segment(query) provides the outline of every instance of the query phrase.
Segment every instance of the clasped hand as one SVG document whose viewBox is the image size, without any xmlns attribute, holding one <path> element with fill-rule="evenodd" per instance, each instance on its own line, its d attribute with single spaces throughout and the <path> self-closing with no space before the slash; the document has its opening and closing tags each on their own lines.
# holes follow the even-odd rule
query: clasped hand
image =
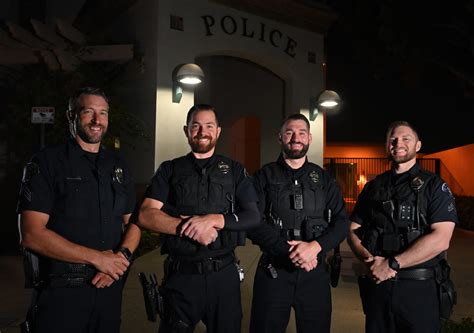
<svg viewBox="0 0 474 333">
<path fill-rule="evenodd" d="M 201 244 L 206 246 L 213 242 L 217 239 L 218 235 L 218 231 L 217 226 L 222 223 L 223 225 L 223 216 L 220 214 L 209 214 L 205 215 L 188 217 L 181 217 L 183 218 L 187 218 L 186 222 L 183 223 L 178 231 L 181 237 L 185 236 L 190 238 Z"/>
<path fill-rule="evenodd" d="M 91 282 L 95 287 L 100 288 L 108 287 L 116 280 L 118 280 L 124 275 L 128 268 L 130 263 L 121 253 L 115 253 L 111 250 L 110 250 L 100 252 L 97 260 L 94 265 L 98 271 L 94 277 Z"/>
<path fill-rule="evenodd" d="M 370 277 L 378 284 L 384 281 L 396 276 L 397 272 L 391 269 L 388 265 L 388 259 L 383 257 L 377 256 L 372 256 L 365 259 L 364 262 L 368 269 Z"/>
<path fill-rule="evenodd" d="M 317 267 L 318 263 L 317 256 L 321 250 L 321 247 L 317 241 L 306 242 L 297 240 L 287 241 L 290 246 L 289 253 L 289 257 L 292 262 L 296 267 L 301 268 L 308 272 Z"/>
</svg>

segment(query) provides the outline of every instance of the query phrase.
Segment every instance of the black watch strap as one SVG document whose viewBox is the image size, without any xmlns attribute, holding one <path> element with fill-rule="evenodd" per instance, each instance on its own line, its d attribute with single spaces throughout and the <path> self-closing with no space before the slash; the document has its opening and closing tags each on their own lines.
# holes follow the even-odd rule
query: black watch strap
<svg viewBox="0 0 474 333">
<path fill-rule="evenodd" d="M 388 266 L 393 270 L 397 272 L 400 270 L 400 265 L 398 261 L 396 260 L 394 256 L 390 256 L 388 260 Z"/>
<path fill-rule="evenodd" d="M 132 253 L 131 252 L 128 248 L 124 247 L 121 247 L 116 251 L 122 253 L 126 259 L 130 262 L 132 261 L 133 257 Z"/>
</svg>

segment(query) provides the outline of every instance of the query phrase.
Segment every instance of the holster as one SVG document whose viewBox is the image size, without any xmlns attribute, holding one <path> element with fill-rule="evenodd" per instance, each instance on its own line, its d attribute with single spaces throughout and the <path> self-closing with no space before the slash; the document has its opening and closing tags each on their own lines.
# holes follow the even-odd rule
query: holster
<svg viewBox="0 0 474 333">
<path fill-rule="evenodd" d="M 333 288 L 337 287 L 340 275 L 341 269 L 342 260 L 340 252 L 340 246 L 335 246 L 333 255 L 329 258 L 330 280 L 331 285 Z"/>
<path fill-rule="evenodd" d="M 163 298 L 159 291 L 159 289 L 156 278 L 154 274 L 150 275 L 150 282 L 142 271 L 141 273 L 140 271 L 139 276 L 140 283 L 142 287 L 147 317 L 148 320 L 152 322 L 156 322 L 157 314 L 159 314 L 162 319 L 164 314 L 164 309 Z"/>
<path fill-rule="evenodd" d="M 37 311 L 37 304 L 39 291 L 35 288 L 32 290 L 31 302 L 27 312 L 25 320 L 20 324 L 20 329 L 21 333 L 34 333 L 35 331 L 34 326 L 35 326 Z"/>
<path fill-rule="evenodd" d="M 35 288 L 40 286 L 41 282 L 40 272 L 39 267 L 39 257 L 34 253 L 30 251 L 25 248 L 22 248 L 23 256 L 23 263 L 25 282 L 25 288 Z"/>
<path fill-rule="evenodd" d="M 451 267 L 445 259 L 442 259 L 439 265 L 435 268 L 435 272 L 436 280 L 438 287 L 439 308 L 440 318 L 443 319 L 449 319 L 452 313 L 454 305 L 458 304 L 457 303 L 457 293 L 453 282 L 450 277 Z"/>
<path fill-rule="evenodd" d="M 38 289 L 42 284 L 42 280 L 40 276 L 39 263 L 39 257 L 34 253 L 30 251 L 25 248 L 22 248 L 23 256 L 23 263 L 25 282 L 25 288 L 32 288 L 31 300 L 26 316 L 25 320 L 20 324 L 20 329 L 21 333 L 33 333 L 36 319 L 37 307 L 38 295 L 39 291 Z"/>
<path fill-rule="evenodd" d="M 156 322 L 156 315 L 158 314 L 160 318 L 160 325 L 165 327 L 164 331 L 168 332 L 185 333 L 189 333 L 190 325 L 189 325 L 178 317 L 175 312 L 173 302 L 163 285 L 158 286 L 156 275 L 151 273 L 149 282 L 144 273 L 140 272 L 139 277 L 143 290 L 147 315 L 149 321 Z M 169 260 L 165 260 L 164 267 L 164 276 L 163 281 L 167 280 L 172 270 L 172 268 Z"/>
</svg>

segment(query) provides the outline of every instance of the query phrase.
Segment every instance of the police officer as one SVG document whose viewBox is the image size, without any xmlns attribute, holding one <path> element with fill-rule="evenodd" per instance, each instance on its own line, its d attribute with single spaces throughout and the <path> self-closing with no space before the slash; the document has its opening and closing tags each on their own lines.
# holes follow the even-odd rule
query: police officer
<svg viewBox="0 0 474 333">
<path fill-rule="evenodd" d="M 331 304 L 330 279 L 324 255 L 344 240 L 348 232 L 348 221 L 341 194 L 333 178 L 319 166 L 307 160 L 306 154 L 312 141 L 309 120 L 303 114 L 292 114 L 285 119 L 279 132 L 279 140 L 282 152 L 277 160 L 262 167 L 253 177 L 259 198 L 259 208 L 265 223 L 249 232 L 248 237 L 262 249 L 263 253 L 259 262 L 254 281 L 250 331 L 255 333 L 268 332 L 285 332 L 288 324 L 291 307 L 295 310 L 297 332 L 330 332 Z"/>
<path fill-rule="evenodd" d="M 129 260 L 139 241 L 140 233 L 138 226 L 131 224 L 124 235 L 123 231 L 134 207 L 135 195 L 130 173 L 124 161 L 116 153 L 101 148 L 101 141 L 107 131 L 109 114 L 108 99 L 102 90 L 88 87 L 80 89 L 70 100 L 67 115 L 72 138 L 64 144 L 42 150 L 34 156 L 25 168 L 19 204 L 22 245 L 39 256 L 39 281 L 35 281 L 38 293 L 34 308 L 35 315 L 34 332 L 119 332 L 121 319 L 122 277 L 129 266 Z"/>
<path fill-rule="evenodd" d="M 415 129 L 406 121 L 396 121 L 389 126 L 386 139 L 386 147 L 388 155 L 392 162 L 392 169 L 378 176 L 367 184 L 360 194 L 351 218 L 349 242 L 354 253 L 367 266 L 367 275 L 359 278 L 359 284 L 363 307 L 366 317 L 366 332 L 438 332 L 440 315 L 438 298 L 437 277 L 441 263 L 444 263 L 443 254 L 448 248 L 457 218 L 453 197 L 447 185 L 437 175 L 421 170 L 416 161 L 416 155 L 422 146 Z"/>
<path fill-rule="evenodd" d="M 215 154 L 215 147 L 221 131 L 216 111 L 211 105 L 200 104 L 194 106 L 189 110 L 184 131 L 192 152 L 184 156 L 162 163 L 153 178 L 147 190 L 139 214 L 139 225 L 144 228 L 164 234 L 162 253 L 166 253 L 164 285 L 161 289 L 164 299 L 164 313 L 160 325 L 160 332 L 191 332 L 201 319 L 206 326 L 208 332 L 240 332 L 242 312 L 240 296 L 239 273 L 235 264 L 234 249 L 237 245 L 243 245 L 245 238 L 243 231 L 258 224 L 260 219 L 256 202 L 257 198 L 251 182 L 243 166 L 237 162 L 223 156 Z"/>
</svg>

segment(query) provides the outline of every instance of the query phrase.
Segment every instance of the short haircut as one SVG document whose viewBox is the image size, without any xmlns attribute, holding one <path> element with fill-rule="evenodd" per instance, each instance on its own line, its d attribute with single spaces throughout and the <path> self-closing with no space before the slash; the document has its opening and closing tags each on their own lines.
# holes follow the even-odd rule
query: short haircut
<svg viewBox="0 0 474 333">
<path fill-rule="evenodd" d="M 216 109 L 212 105 L 206 104 L 197 104 L 193 106 L 192 106 L 188 112 L 187 115 L 186 121 L 186 125 L 190 125 L 189 124 L 192 118 L 193 114 L 202 111 L 212 111 L 215 115 L 216 121 L 216 125 L 220 124 L 219 123 L 218 116 Z"/>
<path fill-rule="evenodd" d="M 283 127 L 287 122 L 292 121 L 301 120 L 305 122 L 308 128 L 308 132 L 310 129 L 310 123 L 306 116 L 300 113 L 295 113 L 286 117 L 281 124 L 280 128 L 280 132 L 283 128 Z"/>
<path fill-rule="evenodd" d="M 401 126 L 409 127 L 414 133 L 418 141 L 420 140 L 419 137 L 417 130 L 409 123 L 407 121 L 403 121 L 399 120 L 400 121 L 395 121 L 390 124 L 387 131 L 386 136 L 386 142 L 388 142 L 391 136 L 393 131 L 397 128 Z"/>
<path fill-rule="evenodd" d="M 70 111 L 77 114 L 81 111 L 82 106 L 80 103 L 80 98 L 85 95 L 94 95 L 102 97 L 109 105 L 109 100 L 105 93 L 102 89 L 94 87 L 82 87 L 77 90 L 74 94 L 74 95 L 70 97 L 68 105 L 68 111 Z"/>
</svg>

